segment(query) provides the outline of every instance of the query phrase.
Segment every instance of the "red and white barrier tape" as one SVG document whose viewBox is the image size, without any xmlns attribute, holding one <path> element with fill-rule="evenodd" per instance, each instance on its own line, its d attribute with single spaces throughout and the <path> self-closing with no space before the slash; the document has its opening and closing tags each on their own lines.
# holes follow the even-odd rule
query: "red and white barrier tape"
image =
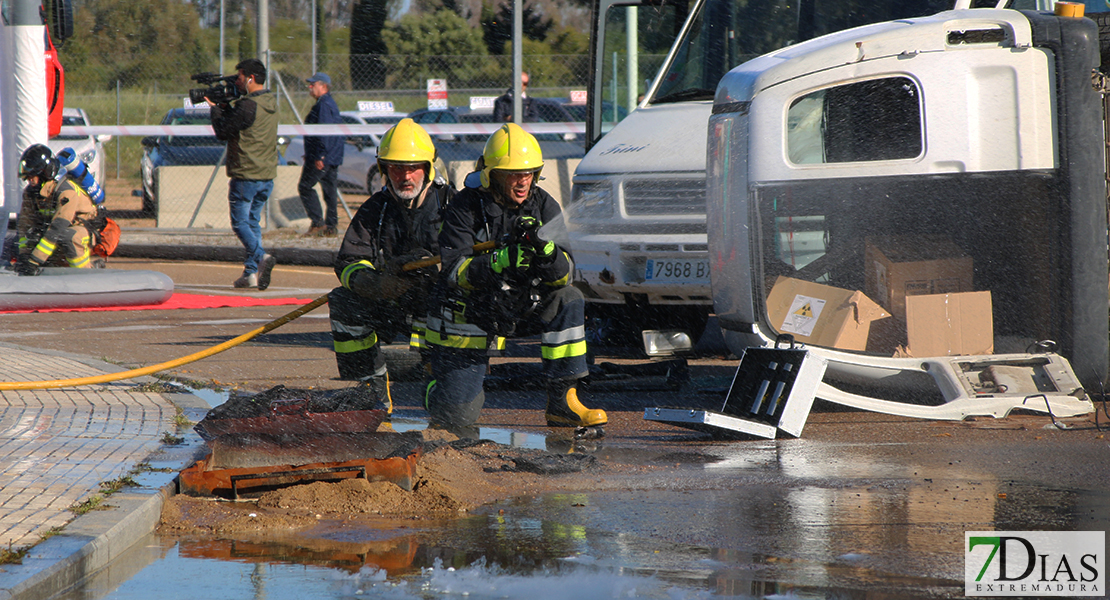
<svg viewBox="0 0 1110 600">
<path fill-rule="evenodd" d="M 210 125 L 126 125 L 122 126 L 62 126 L 59 135 L 68 136 L 86 136 L 103 135 L 126 136 L 208 136 L 215 135 Z M 333 135 L 351 136 L 370 135 L 382 135 L 390 128 L 391 124 L 358 124 L 298 125 L 278 125 L 278 134 L 284 136 L 314 135 L 318 136 Z M 430 135 L 491 135 L 501 126 L 495 123 L 481 123 L 469 124 L 456 123 L 452 124 L 420 124 Z M 564 122 L 560 123 L 526 123 L 521 126 L 534 135 L 549 134 L 585 134 L 585 124 L 581 122 Z"/>
</svg>

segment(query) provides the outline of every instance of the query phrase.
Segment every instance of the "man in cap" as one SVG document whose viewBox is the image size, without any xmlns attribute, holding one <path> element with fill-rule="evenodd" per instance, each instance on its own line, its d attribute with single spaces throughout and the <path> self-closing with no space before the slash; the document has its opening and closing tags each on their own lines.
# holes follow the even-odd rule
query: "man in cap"
<svg viewBox="0 0 1110 600">
<path fill-rule="evenodd" d="M 444 269 L 426 325 L 432 378 L 425 403 L 432 424 L 470 436 L 484 402 L 483 383 L 490 355 L 504 347 L 505 338 L 539 335 L 543 369 L 547 390 L 546 422 L 550 427 L 580 427 L 579 435 L 600 436 L 608 415 L 602 410 L 586 408 L 577 397 L 577 381 L 588 374 L 584 321 L 584 296 L 569 283 L 574 268 L 568 251 L 542 235 L 539 227 L 560 218 L 561 209 L 551 195 L 536 186 L 544 163 L 537 139 L 514 123 L 505 124 L 488 139 L 482 156 L 480 188 L 465 187 L 454 199 L 446 212 L 438 240 Z"/>
<path fill-rule="evenodd" d="M 299 197 L 311 222 L 306 236 L 337 237 L 338 213 L 337 169 L 343 163 L 344 153 L 343 136 L 305 136 L 302 172 L 298 185 Z M 316 101 L 305 120 L 305 124 L 336 124 L 341 122 L 338 106 L 330 94 L 331 79 L 326 73 L 318 72 L 306 80 L 310 94 Z M 322 215 L 318 196 L 314 188 L 318 182 L 323 192 L 326 213 Z"/>
<path fill-rule="evenodd" d="M 341 284 L 329 294 L 330 319 L 340 379 L 358 381 L 371 387 L 380 399 L 392 406 L 389 396 L 388 369 L 380 348 L 382 341 L 389 342 L 402 333 L 410 333 L 410 349 L 422 350 L 424 346 L 424 320 L 427 310 L 426 300 L 439 270 L 433 259 L 423 268 L 405 270 L 404 266 L 439 254 L 437 239 L 443 212 L 456 191 L 435 168 L 436 150 L 428 133 L 411 119 L 405 118 L 387 131 L 381 139 L 377 156 L 379 172 L 385 175 L 386 186 L 369 198 L 355 214 L 346 232 L 335 263 L 335 271 Z"/>
</svg>

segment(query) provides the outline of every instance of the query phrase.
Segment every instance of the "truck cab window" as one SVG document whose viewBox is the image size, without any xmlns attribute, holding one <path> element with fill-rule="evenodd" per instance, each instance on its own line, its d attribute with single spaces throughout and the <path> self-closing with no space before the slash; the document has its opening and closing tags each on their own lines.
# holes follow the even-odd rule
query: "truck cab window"
<svg viewBox="0 0 1110 600">
<path fill-rule="evenodd" d="M 910 78 L 894 77 L 853 83 L 811 93 L 794 101 L 788 110 L 786 123 L 788 155 L 791 162 L 797 164 L 812 164 L 894 160 L 915 158 L 923 152 L 920 94 L 917 86 Z"/>
</svg>

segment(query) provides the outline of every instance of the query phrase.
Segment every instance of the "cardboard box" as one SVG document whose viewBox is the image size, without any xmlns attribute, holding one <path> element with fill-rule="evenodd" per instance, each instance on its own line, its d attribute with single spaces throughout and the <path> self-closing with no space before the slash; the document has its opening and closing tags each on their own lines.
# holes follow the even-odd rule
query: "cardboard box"
<svg viewBox="0 0 1110 600">
<path fill-rule="evenodd" d="M 767 299 L 767 313 L 771 324 L 778 332 L 791 334 L 799 342 L 821 346 L 852 350 L 865 350 L 872 321 L 889 317 L 889 313 L 861 292 L 843 289 L 779 276 Z"/>
<path fill-rule="evenodd" d="M 865 247 L 865 292 L 898 319 L 904 321 L 906 317 L 905 300 L 906 296 L 968 292 L 973 290 L 973 260 L 946 236 L 882 236 L 867 239 Z"/>
<path fill-rule="evenodd" d="M 987 291 L 961 293 L 913 296 L 906 297 L 906 315 L 908 346 L 910 354 L 915 357 L 993 354 L 993 319 L 991 293 Z"/>
</svg>

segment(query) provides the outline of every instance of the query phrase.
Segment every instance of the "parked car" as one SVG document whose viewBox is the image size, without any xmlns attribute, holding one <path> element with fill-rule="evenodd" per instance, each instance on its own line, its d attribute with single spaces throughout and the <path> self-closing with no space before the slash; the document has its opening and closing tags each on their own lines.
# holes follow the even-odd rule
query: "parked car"
<svg viewBox="0 0 1110 600">
<path fill-rule="evenodd" d="M 157 196 L 154 175 L 155 169 L 165 166 L 204 165 L 218 165 L 226 144 L 213 136 L 145 136 L 141 141 L 144 150 L 140 161 L 142 192 L 142 208 L 144 212 L 155 212 Z M 173 108 L 162 118 L 161 125 L 211 125 L 208 108 Z"/>
<path fill-rule="evenodd" d="M 338 170 L 338 184 L 340 188 L 367 193 L 382 187 L 377 172 L 377 149 L 381 136 L 372 135 L 347 136 L 344 145 L 344 161 Z M 402 113 L 390 113 L 355 111 L 340 111 L 340 118 L 344 124 L 394 124 L 406 116 Z M 297 136 L 290 141 L 284 152 L 286 164 L 293 165 L 303 165 L 304 145 L 303 137 Z"/>
<path fill-rule="evenodd" d="M 156 212 L 157 193 L 154 173 L 157 168 L 164 166 L 177 166 L 218 165 L 224 152 L 225 143 L 213 136 L 169 136 L 149 136 L 142 139 L 143 153 L 140 162 L 142 193 L 142 211 L 150 213 Z M 211 125 L 210 113 L 208 107 L 173 108 L 162 118 L 161 125 Z M 286 163 L 279 152 L 279 166 Z M 280 137 L 278 141 L 279 147 L 284 141 Z"/>
<path fill-rule="evenodd" d="M 476 161 L 483 151 L 485 143 L 489 136 L 484 134 L 468 134 L 460 135 L 442 134 L 434 136 L 439 156 L 448 162 L 461 161 Z M 422 124 L 481 123 L 494 123 L 492 110 L 475 111 L 467 107 L 450 107 L 445 110 L 420 109 L 409 114 L 416 122 Z M 568 134 L 572 141 L 568 141 L 566 136 L 558 134 L 536 136 L 546 159 L 581 158 L 584 154 L 584 147 L 581 140 L 574 134 Z M 541 121 L 554 122 L 566 122 L 568 114 L 555 99 L 536 98 L 537 110 Z"/>
<path fill-rule="evenodd" d="M 111 139 L 112 135 L 81 136 L 65 135 L 59 135 L 49 140 L 47 145 L 56 154 L 65 148 L 72 148 L 76 153 L 90 168 L 97 182 L 103 187 L 105 183 L 106 171 L 103 144 Z M 83 108 L 63 108 L 62 117 L 62 126 L 90 126 L 91 122 Z"/>
</svg>

